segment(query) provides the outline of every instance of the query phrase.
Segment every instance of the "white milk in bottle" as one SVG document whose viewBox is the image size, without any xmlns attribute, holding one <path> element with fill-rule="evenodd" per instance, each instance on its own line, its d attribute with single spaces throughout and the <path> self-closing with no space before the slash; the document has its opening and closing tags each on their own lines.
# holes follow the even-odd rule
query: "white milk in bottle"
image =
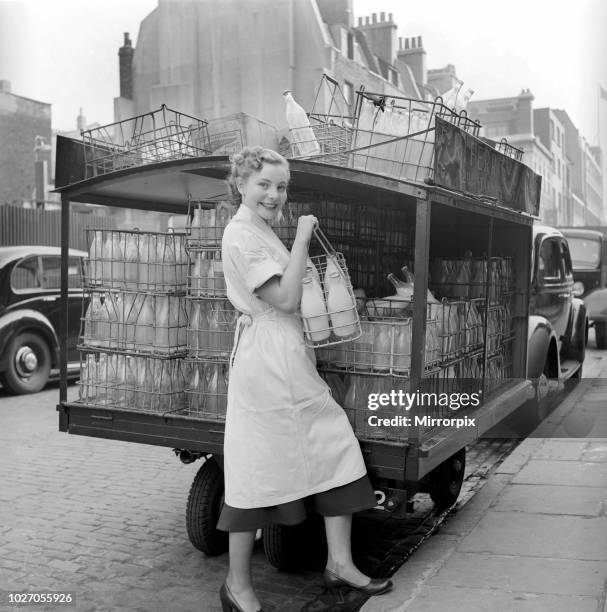
<svg viewBox="0 0 607 612">
<path fill-rule="evenodd" d="M 327 313 L 327 308 L 321 292 L 316 289 L 313 283 L 313 278 L 309 276 L 302 280 L 301 314 L 304 321 L 304 329 L 313 342 L 320 342 L 326 340 L 330 337 L 329 320 Z"/>
<path fill-rule="evenodd" d="M 347 337 L 352 335 L 358 330 L 356 325 L 357 319 L 356 306 L 355 301 L 347 289 L 344 278 L 339 272 L 334 272 L 329 275 L 327 291 L 327 307 L 334 334 L 340 337 Z"/>
</svg>

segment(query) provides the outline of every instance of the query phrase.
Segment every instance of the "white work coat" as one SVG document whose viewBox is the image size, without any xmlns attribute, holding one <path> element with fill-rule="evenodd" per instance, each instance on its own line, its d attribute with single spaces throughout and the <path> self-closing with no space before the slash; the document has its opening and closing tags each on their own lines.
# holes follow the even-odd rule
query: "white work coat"
<svg viewBox="0 0 607 612">
<path fill-rule="evenodd" d="M 313 351 L 305 346 L 299 314 L 287 314 L 274 308 L 255 295 L 254 290 L 276 275 L 281 276 L 291 256 L 269 225 L 243 204 L 226 228 L 222 243 L 223 268 L 229 301 L 242 313 L 238 321 L 230 367 L 224 449 L 225 503 L 236 508 L 257 508 L 285 503 L 353 482 L 367 473 L 359 446 L 345 412 L 332 398 L 328 386 L 318 375 Z"/>
</svg>

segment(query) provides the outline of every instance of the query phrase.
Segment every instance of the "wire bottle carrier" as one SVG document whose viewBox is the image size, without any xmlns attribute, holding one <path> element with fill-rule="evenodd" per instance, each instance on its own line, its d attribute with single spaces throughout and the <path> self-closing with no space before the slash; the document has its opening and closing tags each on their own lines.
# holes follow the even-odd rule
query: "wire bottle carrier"
<svg viewBox="0 0 607 612">
<path fill-rule="evenodd" d="M 307 269 L 302 288 L 301 313 L 306 345 L 315 348 L 343 343 L 357 339 L 361 334 L 361 326 L 351 281 L 343 254 L 336 251 L 318 226 L 314 231 L 314 235 L 324 253 L 310 257 L 311 264 Z"/>
<path fill-rule="evenodd" d="M 366 91 L 363 86 L 357 92 L 352 112 L 337 83 L 327 75 L 323 75 L 309 118 L 313 142 L 300 142 L 301 134 L 296 130 L 291 130 L 291 155 L 295 158 L 310 158 L 323 163 L 344 166 L 401 179 L 421 182 L 434 178 L 434 155 L 435 125 L 437 117 L 452 124 L 478 138 L 482 124 L 468 116 L 465 110 L 458 112 L 446 105 L 440 96 L 433 101 Z M 524 152 L 509 144 L 504 137 L 498 142 L 483 138 L 486 142 L 505 155 L 520 161 Z M 314 155 L 301 155 L 300 150 L 314 150 Z M 326 103 L 329 99 L 327 112 L 316 107 Z"/>
<path fill-rule="evenodd" d="M 87 239 L 90 247 L 85 276 L 85 288 L 89 299 L 84 303 L 81 324 L 81 341 L 78 347 L 81 355 L 80 399 L 82 403 L 131 410 L 159 412 L 175 412 L 184 408 L 184 391 L 187 369 L 182 360 L 187 348 L 187 314 L 185 296 L 187 261 L 184 236 L 172 232 L 154 233 L 131 231 L 86 229 Z"/>
<path fill-rule="evenodd" d="M 238 314 L 227 299 L 221 250 L 221 242 L 224 230 L 236 208 L 224 201 L 196 201 L 190 200 L 188 213 L 190 218 L 186 247 L 190 262 L 187 284 L 186 299 L 189 305 L 189 317 L 187 333 L 187 362 L 190 368 L 186 389 L 187 404 L 184 412 L 192 416 L 214 421 L 224 421 L 226 412 L 229 369 L 228 362 L 233 345 L 235 325 Z"/>
<path fill-rule="evenodd" d="M 209 155 L 211 151 L 208 129 L 208 122 L 171 109 L 163 104 L 160 109 L 107 125 L 83 131 L 82 136 L 83 140 L 86 174 L 88 178 L 123 169 L 157 162 Z"/>
</svg>

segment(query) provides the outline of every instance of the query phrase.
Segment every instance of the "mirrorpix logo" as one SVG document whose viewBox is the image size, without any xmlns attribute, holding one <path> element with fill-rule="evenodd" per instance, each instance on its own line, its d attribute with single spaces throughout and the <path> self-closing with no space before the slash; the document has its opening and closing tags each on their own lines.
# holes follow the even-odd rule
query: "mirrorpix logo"
<svg viewBox="0 0 607 612">
<path fill-rule="evenodd" d="M 446 408 L 454 412 L 467 407 L 474 408 L 480 405 L 482 391 L 471 393 L 429 393 L 417 391 L 412 393 L 401 390 L 393 390 L 388 393 L 369 393 L 368 398 L 368 409 L 373 412 L 381 408 L 398 408 L 408 412 L 414 407 L 435 409 L 440 408 Z M 382 418 L 379 414 L 373 414 L 368 417 L 368 424 L 373 427 L 378 426 L 392 426 L 409 427 L 413 426 L 432 427 L 442 426 L 459 428 L 476 426 L 476 419 L 467 416 L 453 417 L 434 417 L 427 414 L 411 416 L 405 414 Z"/>
</svg>

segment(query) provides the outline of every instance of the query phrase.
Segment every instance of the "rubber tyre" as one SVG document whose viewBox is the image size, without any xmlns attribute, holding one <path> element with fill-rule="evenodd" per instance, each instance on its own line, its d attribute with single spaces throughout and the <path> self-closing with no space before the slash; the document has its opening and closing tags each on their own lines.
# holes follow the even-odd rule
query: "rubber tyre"
<svg viewBox="0 0 607 612">
<path fill-rule="evenodd" d="M 264 550 L 267 560 L 272 566 L 281 571 L 295 571 L 304 569 L 311 570 L 321 570 L 326 564 L 327 555 L 326 538 L 324 533 L 323 520 L 320 515 L 310 514 L 305 521 L 297 525 L 291 526 L 276 524 L 272 524 L 263 529 L 263 542 Z"/>
<path fill-rule="evenodd" d="M 207 555 L 212 556 L 222 554 L 228 550 L 228 533 L 217 529 L 216 527 L 223 504 L 224 486 L 223 473 L 215 460 L 211 457 L 201 466 L 191 486 L 187 502 L 186 523 L 188 536 L 193 546 Z"/>
<path fill-rule="evenodd" d="M 430 472 L 428 482 L 428 491 L 433 502 L 434 502 L 436 512 L 442 512 L 455 504 L 460 493 L 463 482 L 465 470 L 466 453 L 465 448 L 462 448 Z"/>
<path fill-rule="evenodd" d="M 49 379 L 51 367 L 51 354 L 47 343 L 41 336 L 33 332 L 24 332 L 15 335 L 10 341 L 7 347 L 7 368 L 3 374 L 2 379 L 3 384 L 10 393 L 18 395 L 38 392 L 44 388 Z M 38 368 L 28 377 L 22 377 L 16 368 L 15 359 L 17 353 L 23 346 L 28 346 L 35 352 L 38 362 Z"/>
<path fill-rule="evenodd" d="M 607 349 L 607 322 L 595 322 L 595 333 L 596 345 L 598 349 Z"/>
</svg>

